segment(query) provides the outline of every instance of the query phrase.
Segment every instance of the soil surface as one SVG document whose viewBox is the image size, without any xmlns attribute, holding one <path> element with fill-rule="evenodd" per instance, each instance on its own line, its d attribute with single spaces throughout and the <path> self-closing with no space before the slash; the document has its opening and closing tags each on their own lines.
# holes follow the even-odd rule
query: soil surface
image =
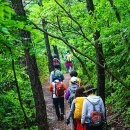
<svg viewBox="0 0 130 130">
<path fill-rule="evenodd" d="M 52 97 L 51 92 L 49 90 L 49 81 L 47 81 L 46 85 L 45 83 L 43 89 L 45 101 L 46 103 L 47 114 L 48 118 L 49 128 L 51 130 L 71 130 L 72 125 L 71 124 L 73 123 L 70 123 L 70 125 L 66 125 L 65 120 L 66 122 L 66 117 L 69 110 L 69 105 L 66 101 L 64 102 L 65 106 L 65 111 L 64 120 L 62 121 L 57 121 L 57 118 L 54 107 L 53 108 Z M 64 82 L 68 87 L 69 79 L 70 81 L 70 76 L 69 74 L 65 74 L 64 76 L 65 78 Z"/>
</svg>

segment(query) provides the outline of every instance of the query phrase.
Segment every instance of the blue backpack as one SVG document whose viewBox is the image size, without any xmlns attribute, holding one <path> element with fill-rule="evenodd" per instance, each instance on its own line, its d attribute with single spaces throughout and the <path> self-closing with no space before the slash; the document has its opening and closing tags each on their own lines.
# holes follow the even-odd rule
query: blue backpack
<svg viewBox="0 0 130 130">
<path fill-rule="evenodd" d="M 70 95 L 68 100 L 70 104 L 71 104 L 74 98 L 76 91 L 79 86 L 76 84 L 72 85 L 70 88 L 69 86 L 69 91 Z"/>
<path fill-rule="evenodd" d="M 63 73 L 62 75 L 61 71 L 57 70 L 56 72 L 54 69 L 52 76 L 52 81 L 56 80 L 57 78 L 59 81 L 63 81 L 64 80 Z"/>
</svg>

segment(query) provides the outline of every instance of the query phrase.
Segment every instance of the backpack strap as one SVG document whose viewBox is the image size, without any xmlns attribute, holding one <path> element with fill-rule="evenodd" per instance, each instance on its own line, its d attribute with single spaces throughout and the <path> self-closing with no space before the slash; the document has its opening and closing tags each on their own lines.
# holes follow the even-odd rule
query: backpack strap
<svg viewBox="0 0 130 130">
<path fill-rule="evenodd" d="M 97 111 L 96 110 L 95 106 L 98 105 L 100 100 L 95 104 L 93 104 L 87 97 L 86 99 L 92 104 L 93 108 L 93 111 Z"/>
</svg>

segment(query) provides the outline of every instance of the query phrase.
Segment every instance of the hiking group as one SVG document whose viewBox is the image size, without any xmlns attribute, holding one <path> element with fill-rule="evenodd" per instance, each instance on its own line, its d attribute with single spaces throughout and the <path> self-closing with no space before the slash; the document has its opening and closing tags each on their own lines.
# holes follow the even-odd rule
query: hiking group
<svg viewBox="0 0 130 130">
<path fill-rule="evenodd" d="M 54 68 L 50 75 L 50 84 L 49 89 L 52 93 L 52 97 L 53 103 L 57 117 L 57 120 L 60 121 L 64 120 L 65 111 L 64 110 L 64 101 L 65 99 L 68 103 L 70 107 L 69 111 L 65 120 L 65 122 L 67 125 L 71 122 L 69 121 L 72 120 L 73 126 L 73 130 L 103 130 L 105 118 L 105 111 L 104 104 L 101 97 L 95 95 L 96 91 L 96 89 L 92 84 L 88 84 L 85 86 L 84 87 L 81 83 L 81 79 L 77 77 L 78 75 L 79 74 L 75 71 L 74 70 L 70 70 L 66 67 L 67 68 L 67 72 L 69 72 L 71 77 L 69 84 L 69 86 L 65 86 L 67 85 L 62 81 L 64 80 L 64 76 L 60 69 L 60 62 L 58 59 L 58 62 L 53 62 Z M 67 64 L 67 60 L 65 63 L 65 65 Z M 71 66 L 72 68 L 72 63 Z"/>
</svg>

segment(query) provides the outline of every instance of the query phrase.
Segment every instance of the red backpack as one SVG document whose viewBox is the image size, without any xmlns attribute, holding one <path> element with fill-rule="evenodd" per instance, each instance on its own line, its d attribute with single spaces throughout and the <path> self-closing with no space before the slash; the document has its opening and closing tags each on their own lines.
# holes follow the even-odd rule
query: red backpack
<svg viewBox="0 0 130 130">
<path fill-rule="evenodd" d="M 60 65 L 60 63 L 58 59 L 59 58 L 55 58 L 54 57 L 53 62 L 54 67 L 56 65 Z"/>
<path fill-rule="evenodd" d="M 58 96 L 59 97 L 64 95 L 64 90 L 62 82 L 56 82 L 55 85 L 55 92 L 56 96 Z"/>
</svg>

